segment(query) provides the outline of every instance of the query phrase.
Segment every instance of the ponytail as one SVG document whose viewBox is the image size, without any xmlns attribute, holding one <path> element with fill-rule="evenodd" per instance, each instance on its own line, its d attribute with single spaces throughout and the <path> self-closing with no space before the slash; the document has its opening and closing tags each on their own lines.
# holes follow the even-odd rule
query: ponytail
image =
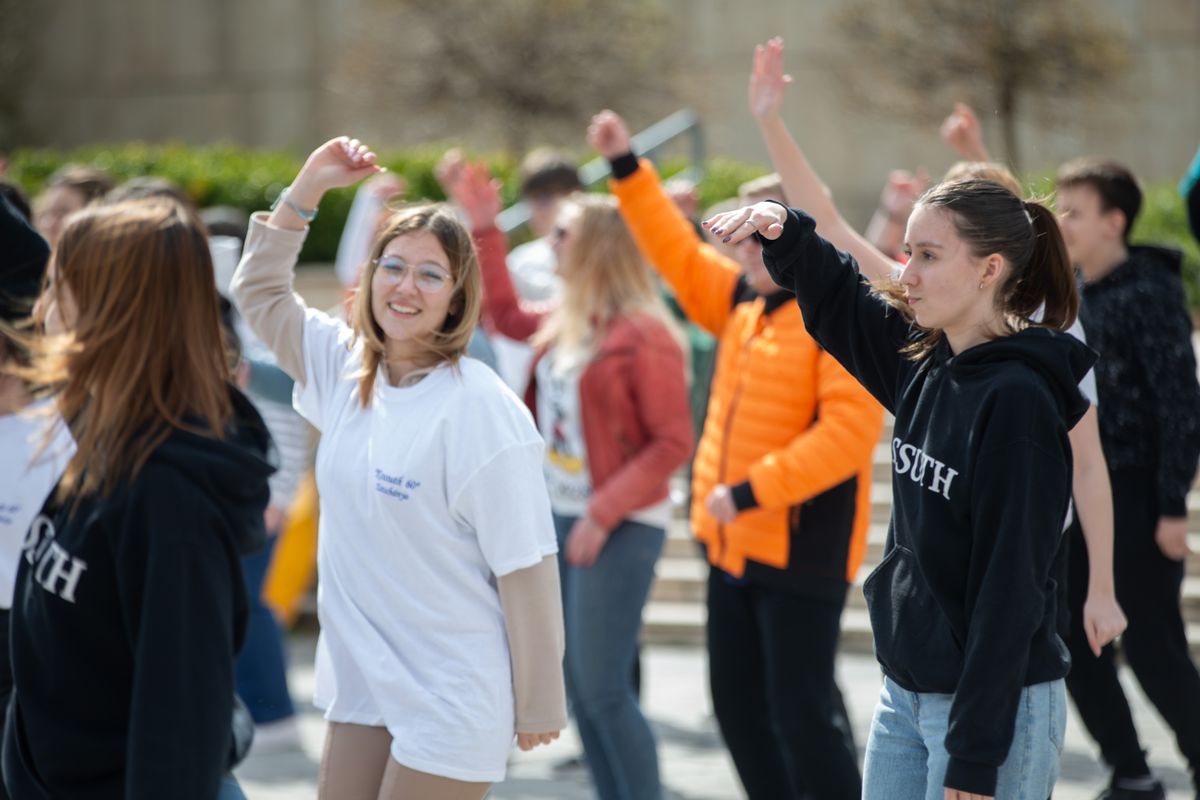
<svg viewBox="0 0 1200 800">
<path fill-rule="evenodd" d="M 1041 320 L 1045 326 L 1066 331 L 1075 321 L 1078 313 L 1079 299 L 1075 277 L 1061 233 L 1053 213 L 1038 201 L 1025 201 L 1024 206 L 1032 222 L 1033 246 L 1028 265 L 1012 283 L 1012 290 L 1002 301 L 1005 308 L 1028 320 L 1035 308 L 1045 305 Z"/>
</svg>

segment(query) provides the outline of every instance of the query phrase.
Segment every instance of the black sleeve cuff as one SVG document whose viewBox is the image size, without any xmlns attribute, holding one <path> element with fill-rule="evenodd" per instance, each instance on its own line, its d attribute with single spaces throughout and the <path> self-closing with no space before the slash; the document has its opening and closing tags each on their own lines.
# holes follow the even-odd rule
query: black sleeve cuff
<svg viewBox="0 0 1200 800">
<path fill-rule="evenodd" d="M 1177 496 L 1173 497 L 1163 496 L 1159 498 L 1159 515 L 1162 517 L 1168 517 L 1181 518 L 1187 516 L 1187 508 L 1186 497 Z"/>
<path fill-rule="evenodd" d="M 759 507 L 758 501 L 754 494 L 753 489 L 748 480 L 730 487 L 731 496 L 735 506 L 739 512 Z"/>
<path fill-rule="evenodd" d="M 998 767 L 990 765 L 964 761 L 951 755 L 945 775 L 944 787 L 955 789 L 964 792 L 989 796 L 994 796 L 998 778 Z"/>
<path fill-rule="evenodd" d="M 631 151 L 610 160 L 610 165 L 614 179 L 619 180 L 627 178 L 637 171 L 639 167 L 638 157 Z"/>
</svg>

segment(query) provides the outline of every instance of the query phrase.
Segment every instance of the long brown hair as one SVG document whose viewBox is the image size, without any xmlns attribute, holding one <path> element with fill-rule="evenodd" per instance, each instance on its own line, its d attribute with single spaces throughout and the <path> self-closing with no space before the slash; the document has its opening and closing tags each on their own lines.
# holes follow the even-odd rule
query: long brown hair
<svg viewBox="0 0 1200 800">
<path fill-rule="evenodd" d="M 968 178 L 935 185 L 919 199 L 915 205 L 942 209 L 948 213 L 957 233 L 975 257 L 980 258 L 993 254 L 1000 254 L 1009 264 L 1008 273 L 996 290 L 995 299 L 1009 333 L 1035 324 L 1065 331 L 1074 323 L 1078 312 L 1079 299 L 1074 275 L 1062 236 L 1052 212 L 1039 202 L 1023 200 L 1003 185 L 992 180 Z M 911 312 L 904 298 L 903 288 L 892 281 L 876 287 L 884 299 L 911 319 Z M 932 351 L 944 336 L 942 330 L 934 330 L 905 350 L 918 358 Z M 1043 311 L 1040 323 L 1032 321 L 1039 309 Z"/>
<path fill-rule="evenodd" d="M 569 255 L 571 263 L 565 265 L 562 301 L 531 341 L 535 346 L 554 345 L 557 349 L 556 362 L 566 365 L 582 363 L 593 355 L 598 336 L 615 318 L 644 313 L 661 321 L 683 347 L 682 333 L 666 306 L 655 280 L 654 274 L 643 258 L 618 209 L 616 199 L 610 196 L 578 193 L 565 202 L 580 209 L 579 229 Z"/>
<path fill-rule="evenodd" d="M 351 314 L 351 325 L 356 337 L 363 340 L 362 369 L 352 377 L 358 380 L 361 406 L 365 408 L 369 405 L 379 367 L 386 357 L 385 336 L 372 311 L 372 281 L 377 268 L 376 262 L 389 242 L 400 236 L 422 232 L 433 235 L 447 256 L 453 279 L 453 293 L 445 322 L 433 335 L 420 342 L 425 351 L 425 365 L 406 377 L 406 383 L 412 383 L 444 361 L 454 365 L 464 355 L 478 322 L 482 300 L 482 283 L 478 258 L 471 235 L 444 204 L 423 204 L 398 209 L 386 222 L 373 247 L 360 279 Z"/>
<path fill-rule="evenodd" d="M 203 225 L 192 213 L 170 200 L 149 199 L 88 207 L 71 218 L 53 253 L 53 273 L 44 291 L 70 294 L 77 316 L 68 334 L 34 340 L 30 368 L 21 371 L 31 382 L 47 387 L 75 440 L 76 450 L 59 483 L 59 500 L 112 492 L 116 486 L 135 476 L 174 428 L 220 438 L 233 410 L 211 258 Z"/>
</svg>

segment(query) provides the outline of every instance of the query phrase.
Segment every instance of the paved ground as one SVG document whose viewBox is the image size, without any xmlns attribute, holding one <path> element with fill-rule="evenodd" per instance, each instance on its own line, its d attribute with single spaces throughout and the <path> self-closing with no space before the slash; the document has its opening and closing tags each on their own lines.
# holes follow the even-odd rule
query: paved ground
<svg viewBox="0 0 1200 800">
<path fill-rule="evenodd" d="M 743 797 L 731 764 L 717 734 L 706 687 L 706 663 L 702 649 L 651 646 L 644 651 L 644 705 L 658 734 L 661 768 L 668 800 L 714 800 Z M 301 749 L 277 754 L 254 754 L 237 770 L 249 800 L 304 800 L 316 796 L 316 777 L 324 726 L 321 716 L 308 702 L 313 686 L 312 660 L 314 640 L 307 636 L 293 639 L 291 683 L 294 695 L 301 699 Z M 514 753 L 507 780 L 492 791 L 496 800 L 584 799 L 594 797 L 584 771 L 555 772 L 554 766 L 579 750 L 577 740 L 570 732 L 553 745 L 528 754 Z M 1124 678 L 1152 765 L 1171 790 L 1171 800 L 1190 798 L 1187 772 L 1168 733 L 1128 674 Z M 1093 798 L 1103 786 L 1107 776 L 1075 719 L 1071 719 L 1056 800 L 1082 800 Z M 880 681 L 877 665 L 869 656 L 843 656 L 838 674 L 862 748 Z"/>
</svg>

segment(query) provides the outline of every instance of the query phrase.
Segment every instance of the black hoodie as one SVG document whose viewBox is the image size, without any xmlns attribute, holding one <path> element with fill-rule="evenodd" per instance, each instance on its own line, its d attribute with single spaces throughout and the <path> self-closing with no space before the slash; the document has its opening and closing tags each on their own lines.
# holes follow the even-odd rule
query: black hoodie
<svg viewBox="0 0 1200 800">
<path fill-rule="evenodd" d="M 764 240 L 764 262 L 777 283 L 795 291 L 809 332 L 895 416 L 893 450 L 893 513 L 884 560 L 865 583 L 878 659 L 886 675 L 910 692 L 954 693 L 945 745 L 951 757 L 944 786 L 993 796 L 998 769 L 1008 755 L 1022 687 L 1062 678 L 1069 669 L 1069 653 L 1056 631 L 1056 590 L 1054 564 L 1071 490 L 1072 461 L 1067 433 L 1088 408 L 1076 385 L 1096 359 L 1094 353 L 1069 335 L 1037 327 L 980 344 L 955 355 L 944 341 L 918 361 L 899 351 L 923 335 L 872 293 L 852 259 L 815 234 L 813 218 L 792 209 L 779 240 Z"/>
<path fill-rule="evenodd" d="M 235 418 L 223 440 L 174 430 L 135 477 L 106 496 L 81 499 L 73 514 L 50 499 L 30 528 L 19 569 L 10 624 L 15 687 L 3 748 L 4 780 L 14 798 L 158 798 L 213 800 L 228 765 L 234 683 L 233 662 L 246 630 L 247 606 L 239 557 L 260 548 L 264 540 L 263 515 L 268 499 L 268 437 L 261 419 L 241 394 L 234 392 Z"/>
</svg>

